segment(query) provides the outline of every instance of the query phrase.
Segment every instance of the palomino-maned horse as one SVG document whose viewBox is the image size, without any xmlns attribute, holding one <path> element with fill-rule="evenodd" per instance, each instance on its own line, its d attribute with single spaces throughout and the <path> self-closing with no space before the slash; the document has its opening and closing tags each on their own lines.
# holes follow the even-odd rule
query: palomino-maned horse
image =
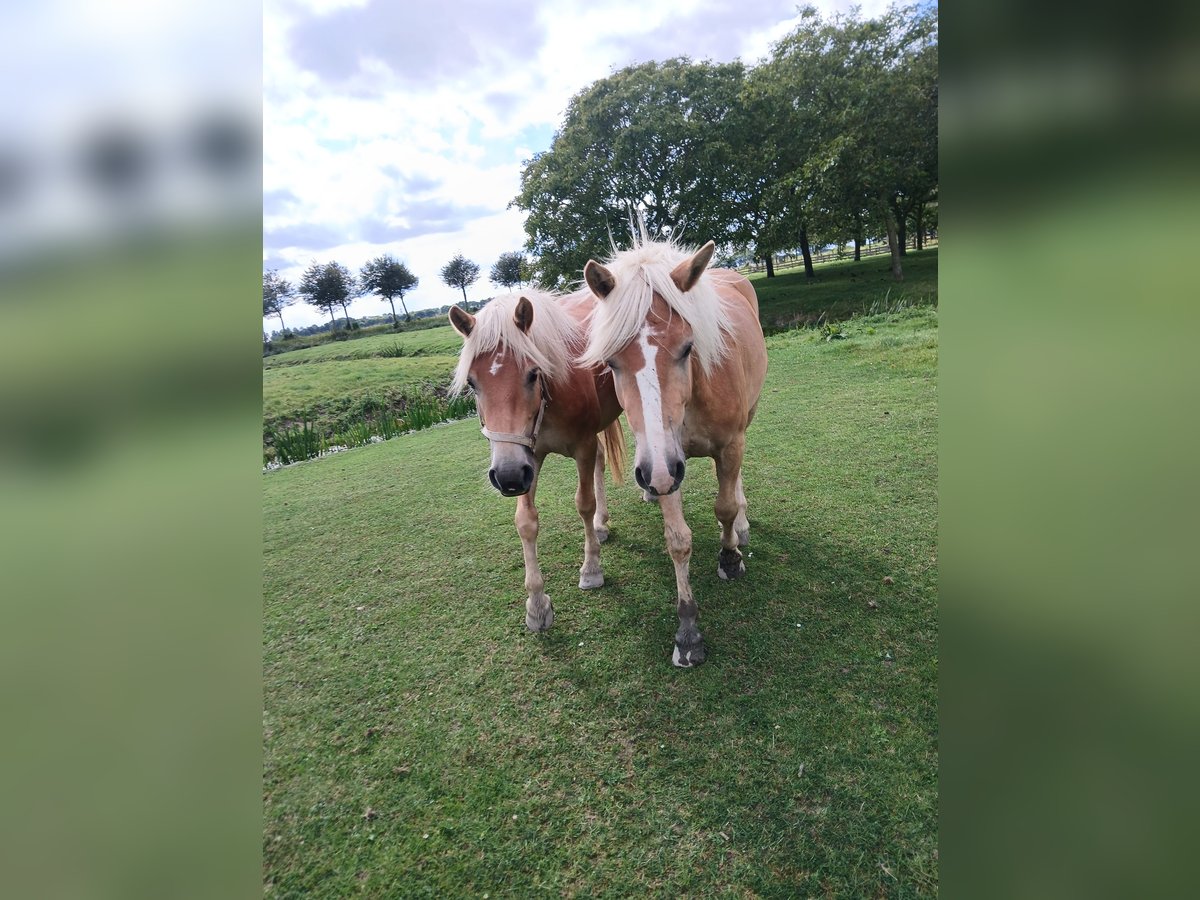
<svg viewBox="0 0 1200 900">
<path fill-rule="evenodd" d="M 579 471 L 575 505 L 584 525 L 584 558 L 579 583 L 581 589 L 599 588 L 604 582 L 598 545 L 608 538 L 608 512 L 604 482 L 605 458 L 609 459 L 615 481 L 620 481 L 625 448 L 612 376 L 601 366 L 579 366 L 573 359 L 585 346 L 584 322 L 595 304 L 587 290 L 562 298 L 534 290 L 494 298 L 475 317 L 455 306 L 448 313 L 452 325 L 465 340 L 451 389 L 461 391 L 469 385 L 475 394 L 483 433 L 491 445 L 489 480 L 503 495 L 518 498 L 515 523 L 522 542 L 525 566 L 526 626 L 533 632 L 549 629 L 555 617 L 536 555 L 539 519 L 534 501 L 542 462 L 550 452 L 573 458 Z"/>
<path fill-rule="evenodd" d="M 675 567 L 679 623 L 672 659 L 676 666 L 689 667 L 705 660 L 705 648 L 697 623 L 697 607 L 688 578 L 692 534 L 684 519 L 680 492 L 687 457 L 708 456 L 714 458 L 719 488 L 714 509 L 722 531 L 717 574 L 729 580 L 746 572 L 739 546 L 748 544 L 749 530 L 741 474 L 746 430 L 754 416 L 767 370 L 767 358 L 755 291 L 746 278 L 729 269 L 706 270 L 715 246 L 711 241 L 692 255 L 671 243 L 641 241 L 633 249 L 616 253 L 605 266 L 591 259 L 584 269 L 585 281 L 599 301 L 591 322 L 588 346 L 578 361 L 584 365 L 604 363 L 614 372 L 617 396 L 636 435 L 635 479 L 650 497 L 657 497 L 663 514 L 667 546 Z"/>
</svg>

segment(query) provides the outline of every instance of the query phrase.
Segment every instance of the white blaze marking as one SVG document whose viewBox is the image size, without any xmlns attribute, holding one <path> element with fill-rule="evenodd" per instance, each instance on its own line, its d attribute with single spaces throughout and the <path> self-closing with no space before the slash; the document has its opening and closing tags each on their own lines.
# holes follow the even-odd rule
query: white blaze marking
<svg viewBox="0 0 1200 900">
<path fill-rule="evenodd" d="M 638 343 L 642 350 L 645 364 L 635 375 L 641 401 L 648 456 L 653 467 L 665 466 L 665 452 L 667 444 L 662 406 L 661 389 L 655 360 L 660 349 L 650 344 L 649 337 L 654 333 L 648 325 L 643 327 L 638 336 Z"/>
<path fill-rule="evenodd" d="M 496 375 L 499 370 L 503 367 L 503 355 L 502 353 L 495 356 L 490 368 L 490 375 Z"/>
</svg>

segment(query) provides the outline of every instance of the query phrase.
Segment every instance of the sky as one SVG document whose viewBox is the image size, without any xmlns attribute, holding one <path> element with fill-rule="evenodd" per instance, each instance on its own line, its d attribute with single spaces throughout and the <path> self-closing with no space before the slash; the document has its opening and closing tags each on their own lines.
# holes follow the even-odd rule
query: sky
<svg viewBox="0 0 1200 900">
<path fill-rule="evenodd" d="M 459 251 L 481 266 L 481 279 L 466 291 L 470 301 L 482 300 L 506 290 L 486 278 L 499 254 L 524 248 L 523 212 L 507 205 L 518 194 L 522 162 L 548 149 L 572 95 L 626 65 L 685 55 L 697 60 L 758 62 L 798 21 L 796 0 L 634 0 L 548 0 L 467 0 L 422 4 L 377 0 L 265 0 L 263 30 L 263 268 L 277 270 L 295 285 L 309 263 L 337 260 L 356 272 L 369 259 L 386 252 L 405 262 L 421 282 L 405 299 L 410 311 L 461 302 L 461 292 L 442 283 L 439 269 Z M 328 317 L 299 301 L 283 313 L 288 326 L 303 327 Z M 354 301 L 351 317 L 388 313 L 387 302 L 372 296 Z M 844 0 L 815 2 L 825 14 L 850 7 Z M 887 4 L 874 0 L 860 4 L 865 15 L 875 14 Z M 264 327 L 279 328 L 274 317 Z"/>
</svg>

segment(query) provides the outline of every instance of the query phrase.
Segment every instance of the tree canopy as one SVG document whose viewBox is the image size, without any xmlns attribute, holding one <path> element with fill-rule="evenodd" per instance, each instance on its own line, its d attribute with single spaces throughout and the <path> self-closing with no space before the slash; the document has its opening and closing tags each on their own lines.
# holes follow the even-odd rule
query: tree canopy
<svg viewBox="0 0 1200 900">
<path fill-rule="evenodd" d="M 340 306 L 343 310 L 347 327 L 350 323 L 347 307 L 357 292 L 354 277 L 346 266 L 338 262 L 318 263 L 314 261 L 305 271 L 298 288 L 299 293 L 310 304 L 328 313 L 333 321 L 335 308 Z"/>
<path fill-rule="evenodd" d="M 444 283 L 452 287 L 457 287 L 462 291 L 464 303 L 467 302 L 466 288 L 478 280 L 480 272 L 480 266 L 476 263 L 465 258 L 460 252 L 441 269 L 441 277 Z"/>
<path fill-rule="evenodd" d="M 698 243 L 714 237 L 724 241 L 730 222 L 724 206 L 725 178 L 732 160 L 724 124 L 737 105 L 745 70 L 741 63 L 717 64 L 680 58 L 628 67 L 598 81 L 573 97 L 550 149 L 524 164 L 520 192 L 512 204 L 527 212 L 528 247 L 539 259 L 540 281 L 551 286 L 578 279 L 588 258 L 604 255 L 628 234 L 631 221 L 640 217 L 653 237 L 669 236 Z"/>
<path fill-rule="evenodd" d="M 282 310 L 295 301 L 295 290 L 289 281 L 280 277 L 277 271 L 271 270 L 263 272 L 263 316 L 278 316 L 282 331 L 287 331 L 282 315 Z"/>
<path fill-rule="evenodd" d="M 502 253 L 498 260 L 492 267 L 490 273 L 490 279 L 493 283 L 498 284 L 510 289 L 521 284 L 525 279 L 527 272 L 527 266 L 524 254 L 518 251 Z"/>
<path fill-rule="evenodd" d="M 399 327 L 394 307 L 394 298 L 400 298 L 406 320 L 411 319 L 403 299 L 406 293 L 419 285 L 419 278 L 410 271 L 405 263 L 397 260 L 390 255 L 385 254 L 371 260 L 360 269 L 359 286 L 366 293 L 372 293 L 389 302 L 392 311 L 393 325 Z"/>
</svg>

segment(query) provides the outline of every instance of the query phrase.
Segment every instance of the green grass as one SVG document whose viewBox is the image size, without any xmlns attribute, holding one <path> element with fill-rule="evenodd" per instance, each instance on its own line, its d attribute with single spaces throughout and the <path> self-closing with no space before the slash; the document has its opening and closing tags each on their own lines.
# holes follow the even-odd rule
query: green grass
<svg viewBox="0 0 1200 900">
<path fill-rule="evenodd" d="M 262 360 L 265 368 L 283 367 L 322 361 L 401 356 L 457 355 L 462 345 L 462 338 L 447 324 L 419 331 L 403 332 L 386 332 L 352 340 L 328 342 L 312 347 L 266 357 Z"/>
<path fill-rule="evenodd" d="M 771 368 L 757 419 L 749 434 L 745 473 L 752 531 L 745 579 L 719 581 L 712 467 L 696 459 L 684 483 L 685 507 L 694 535 L 692 577 L 710 657 L 698 670 L 672 668 L 674 579 L 657 510 L 631 485 L 610 489 L 612 537 L 602 550 L 607 585 L 586 593 L 576 587 L 582 532 L 573 507 L 574 470 L 569 460 L 550 458 L 540 481 L 541 561 L 558 619 L 545 635 L 525 633 L 520 544 L 512 524 L 514 505 L 486 484 L 487 444 L 473 423 L 453 424 L 264 475 L 264 884 L 270 897 L 423 896 L 917 896 L 937 893 L 936 311 L 927 309 L 847 322 L 844 339 L 827 341 L 814 329 L 769 338 Z"/>
<path fill-rule="evenodd" d="M 903 261 L 904 282 L 895 282 L 890 275 L 890 258 L 886 255 L 868 257 L 857 263 L 852 260 L 815 265 L 816 279 L 807 282 L 802 268 L 789 270 L 768 280 L 763 272 L 750 276 L 759 299 L 761 320 L 767 332 L 815 323 L 819 319 L 842 319 L 922 305 L 937 305 L 938 250 L 910 251 Z"/>
</svg>

